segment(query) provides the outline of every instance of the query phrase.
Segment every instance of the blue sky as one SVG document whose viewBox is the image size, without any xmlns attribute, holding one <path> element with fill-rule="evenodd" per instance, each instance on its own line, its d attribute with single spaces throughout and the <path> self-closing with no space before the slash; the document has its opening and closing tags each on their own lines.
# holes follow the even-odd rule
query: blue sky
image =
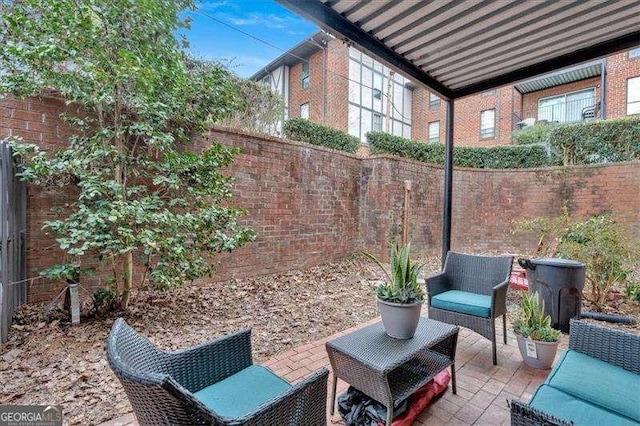
<svg viewBox="0 0 640 426">
<path fill-rule="evenodd" d="M 229 65 L 232 70 L 242 77 L 249 77 L 265 65 L 318 30 L 318 27 L 271 0 L 210 0 L 197 2 L 198 12 L 187 14 L 193 19 L 190 30 L 185 32 L 191 46 L 190 50 L 195 56 L 207 59 L 215 59 Z M 271 47 L 223 24 L 224 23 L 277 47 Z"/>
</svg>

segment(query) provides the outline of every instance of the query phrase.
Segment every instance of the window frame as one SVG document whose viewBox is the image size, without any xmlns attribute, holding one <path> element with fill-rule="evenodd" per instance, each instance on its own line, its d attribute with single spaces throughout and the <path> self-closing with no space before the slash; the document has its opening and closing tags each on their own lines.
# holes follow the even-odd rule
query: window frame
<svg viewBox="0 0 640 426">
<path fill-rule="evenodd" d="M 436 95 L 432 92 L 429 92 L 429 109 L 435 109 L 439 107 L 441 103 L 441 99 Z"/>
<path fill-rule="evenodd" d="M 496 108 L 491 108 L 489 109 L 485 109 L 480 112 L 480 139 L 490 139 L 495 138 L 496 128 Z M 493 114 L 493 126 L 489 128 L 483 130 L 483 114 L 487 113 L 490 112 Z M 491 128 L 491 133 L 486 132 Z"/>
<path fill-rule="evenodd" d="M 625 95 L 625 101 L 626 111 L 625 109 L 626 116 L 635 116 L 640 115 L 640 75 L 638 76 L 628 78 L 626 82 Z M 637 99 L 630 103 L 629 96 L 630 83 L 633 79 L 638 81 L 638 90 Z M 629 107 L 631 104 L 635 105 L 639 105 L 638 112 L 634 113 L 629 113 Z"/>
<path fill-rule="evenodd" d="M 374 111 L 372 114 L 372 131 L 382 132 L 383 131 L 384 123 L 384 119 L 382 114 Z M 376 117 L 379 117 L 380 128 L 378 129 L 375 128 L 376 121 Z"/>
<path fill-rule="evenodd" d="M 437 121 L 429 122 L 428 125 L 428 142 L 431 143 L 440 143 L 440 120 L 435 120 Z M 437 125 L 437 134 L 435 138 L 432 138 L 431 131 L 432 125 Z"/>
<path fill-rule="evenodd" d="M 306 89 L 310 87 L 310 64 L 308 61 L 304 61 L 301 65 L 301 87 L 302 89 Z"/>
<path fill-rule="evenodd" d="M 310 118 L 310 107 L 309 102 L 305 102 L 305 103 L 300 104 L 299 111 L 300 118 L 306 119 L 309 120 Z M 303 107 L 306 107 L 306 117 L 303 116 Z"/>
</svg>

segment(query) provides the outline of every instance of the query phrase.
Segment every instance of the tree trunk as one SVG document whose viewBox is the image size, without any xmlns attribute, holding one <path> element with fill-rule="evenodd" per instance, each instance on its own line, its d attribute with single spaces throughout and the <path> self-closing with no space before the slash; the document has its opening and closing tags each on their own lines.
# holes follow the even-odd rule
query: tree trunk
<svg viewBox="0 0 640 426">
<path fill-rule="evenodd" d="M 125 310 L 127 309 L 130 297 L 132 287 L 133 275 L 133 253 L 130 251 L 125 254 L 125 260 L 124 258 L 125 266 L 125 274 L 124 287 L 122 295 L 122 305 Z"/>
</svg>

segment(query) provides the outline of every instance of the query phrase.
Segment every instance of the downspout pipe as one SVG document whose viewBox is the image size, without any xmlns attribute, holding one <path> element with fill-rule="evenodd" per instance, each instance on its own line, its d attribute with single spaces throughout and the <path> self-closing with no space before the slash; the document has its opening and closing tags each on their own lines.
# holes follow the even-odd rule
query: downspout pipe
<svg viewBox="0 0 640 426">
<path fill-rule="evenodd" d="M 600 113 L 601 119 L 606 119 L 606 59 L 604 59 L 601 64 L 601 73 L 600 96 Z M 593 117 L 596 118 L 598 117 Z"/>
<path fill-rule="evenodd" d="M 454 120 L 454 101 L 451 99 L 446 101 L 446 119 L 445 150 L 444 179 L 443 216 L 442 217 L 442 254 L 441 261 L 443 268 L 447 254 L 450 249 L 451 243 L 451 213 L 452 205 L 453 161 Z"/>
</svg>

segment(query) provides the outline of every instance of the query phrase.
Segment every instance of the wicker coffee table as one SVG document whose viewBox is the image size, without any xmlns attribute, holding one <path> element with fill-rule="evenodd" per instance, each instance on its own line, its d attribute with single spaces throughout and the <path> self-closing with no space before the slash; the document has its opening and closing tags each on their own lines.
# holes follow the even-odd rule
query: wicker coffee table
<svg viewBox="0 0 640 426">
<path fill-rule="evenodd" d="M 451 365 L 452 393 L 456 394 L 455 365 L 455 354 L 459 327 L 421 317 L 415 336 L 411 339 L 401 340 L 389 337 L 385 332 L 381 321 L 325 343 L 333 372 L 330 413 L 334 415 L 337 379 L 340 378 L 387 407 L 387 425 L 391 425 L 394 404 L 403 400 L 428 382 L 439 372 Z"/>
</svg>

